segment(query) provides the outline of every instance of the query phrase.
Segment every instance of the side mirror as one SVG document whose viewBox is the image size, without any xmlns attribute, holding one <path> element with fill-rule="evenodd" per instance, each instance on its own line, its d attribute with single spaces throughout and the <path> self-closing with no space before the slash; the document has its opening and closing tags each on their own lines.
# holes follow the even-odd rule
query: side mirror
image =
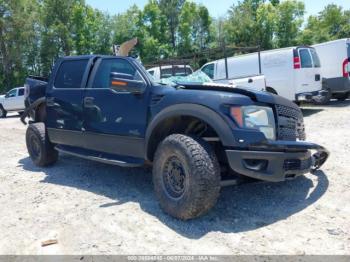
<svg viewBox="0 0 350 262">
<path fill-rule="evenodd" d="M 5 98 L 9 98 L 9 94 L 7 92 L 5 95 Z"/>
<path fill-rule="evenodd" d="M 145 82 L 140 80 L 134 80 L 133 76 L 129 74 L 118 73 L 112 72 L 110 75 L 110 88 L 118 92 L 123 92 L 135 94 L 141 94 L 145 90 L 146 86 Z"/>
</svg>

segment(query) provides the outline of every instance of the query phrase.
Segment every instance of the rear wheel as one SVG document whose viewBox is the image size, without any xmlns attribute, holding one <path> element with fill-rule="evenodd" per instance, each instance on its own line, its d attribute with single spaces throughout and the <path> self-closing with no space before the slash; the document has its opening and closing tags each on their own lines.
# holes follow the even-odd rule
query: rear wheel
<svg viewBox="0 0 350 262">
<path fill-rule="evenodd" d="M 2 107 L 4 106 L 0 105 L 0 118 L 5 118 L 7 114 L 7 111 Z"/>
<path fill-rule="evenodd" d="M 46 133 L 44 123 L 35 123 L 29 125 L 27 129 L 26 136 L 26 143 L 28 152 L 31 158 L 35 165 L 43 167 L 44 166 L 48 166 L 53 164 L 57 161 L 58 157 L 58 152 L 54 149 L 54 145 L 50 142 Z"/>
<path fill-rule="evenodd" d="M 203 140 L 184 135 L 176 134 L 168 137 L 159 145 L 155 155 L 153 169 L 153 181 L 156 195 L 160 203 L 161 208 L 167 213 L 174 217 L 185 220 L 197 217 L 205 213 L 214 206 L 219 196 L 221 176 L 220 175 L 220 168 L 216 157 L 211 147 Z"/>
</svg>

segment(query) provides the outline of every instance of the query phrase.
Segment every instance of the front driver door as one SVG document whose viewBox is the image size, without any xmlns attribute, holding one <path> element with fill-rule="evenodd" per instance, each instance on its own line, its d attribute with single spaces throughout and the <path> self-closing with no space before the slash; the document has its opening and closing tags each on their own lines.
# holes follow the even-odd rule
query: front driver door
<svg viewBox="0 0 350 262">
<path fill-rule="evenodd" d="M 125 156 L 144 157 L 144 139 L 146 128 L 148 109 L 148 100 L 149 94 L 146 81 L 138 67 L 126 58 L 101 58 L 97 63 L 85 93 L 84 102 L 84 134 L 86 147 L 91 150 Z M 125 79 L 143 81 L 146 89 L 140 94 L 131 93 L 127 88 L 121 91 L 113 90 L 111 75 L 117 74 L 122 78 L 125 74 Z"/>
</svg>

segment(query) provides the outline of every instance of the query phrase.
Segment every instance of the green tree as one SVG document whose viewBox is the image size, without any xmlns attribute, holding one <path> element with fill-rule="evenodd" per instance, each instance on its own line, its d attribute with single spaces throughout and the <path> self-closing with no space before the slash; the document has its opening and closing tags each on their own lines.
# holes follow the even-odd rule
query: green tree
<svg viewBox="0 0 350 262">
<path fill-rule="evenodd" d="M 42 0 L 41 14 L 43 30 L 42 34 L 41 57 L 42 67 L 44 76 L 48 74 L 54 61 L 60 56 L 64 55 L 67 56 L 71 54 L 74 48 L 74 44 L 71 32 L 73 32 L 73 19 L 72 12 L 76 7 L 76 5 L 83 5 L 83 0 Z"/>
<path fill-rule="evenodd" d="M 305 7 L 303 2 L 295 0 L 287 0 L 282 2 L 278 5 L 277 12 L 277 17 L 276 22 L 277 26 L 276 31 L 276 41 L 277 47 L 283 47 L 292 46 L 297 44 L 297 38 L 304 20 Z"/>
<path fill-rule="evenodd" d="M 349 37 L 350 33 L 350 10 L 343 10 L 342 7 L 332 4 L 326 6 L 318 15 L 309 17 L 306 25 L 304 29 L 299 36 L 299 42 L 303 44 L 310 44 L 319 43 L 332 40 Z"/>
<path fill-rule="evenodd" d="M 185 2 L 181 10 L 180 16 L 179 22 L 180 20 L 178 31 L 178 43 L 179 41 L 178 52 L 180 54 L 187 53 L 205 48 L 209 44 L 210 38 L 210 28 L 212 20 L 206 7 L 202 5 L 198 5 L 193 2 Z"/>
<path fill-rule="evenodd" d="M 112 44 L 112 26 L 111 19 L 109 16 L 82 3 L 74 5 L 72 12 L 72 37 L 74 49 L 74 53 L 78 55 L 85 54 L 106 54 L 110 53 L 111 48 Z"/>
<path fill-rule="evenodd" d="M 257 10 L 256 27 L 257 41 L 256 43 L 263 49 L 272 49 L 274 46 L 274 36 L 276 31 L 277 25 L 276 21 L 277 19 L 277 9 L 273 4 L 269 3 L 265 3 L 260 5 Z"/>
<path fill-rule="evenodd" d="M 35 71 L 37 66 L 37 49 L 33 48 L 38 36 L 35 31 L 36 27 L 34 23 L 35 17 L 37 13 L 37 7 L 36 2 L 21 0 L 6 1 L 0 0 L 0 59 L 1 63 L 0 70 L 0 78 L 1 82 L 0 87 L 0 91 L 4 91 L 17 85 L 23 85 L 24 79 L 28 72 L 27 67 L 32 71 Z"/>
<path fill-rule="evenodd" d="M 187 0 L 159 0 L 159 6 L 162 12 L 166 17 L 169 30 L 172 47 L 175 49 L 176 47 L 176 36 L 179 23 L 179 18 L 182 8 L 186 1 Z"/>
</svg>

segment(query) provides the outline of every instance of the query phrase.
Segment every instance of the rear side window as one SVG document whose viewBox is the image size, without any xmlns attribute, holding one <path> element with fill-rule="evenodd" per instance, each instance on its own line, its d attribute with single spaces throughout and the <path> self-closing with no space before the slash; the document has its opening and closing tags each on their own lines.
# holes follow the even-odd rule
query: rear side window
<svg viewBox="0 0 350 262">
<path fill-rule="evenodd" d="M 54 83 L 54 87 L 57 88 L 61 89 L 74 88 L 81 88 L 81 85 L 88 61 L 89 60 L 86 59 L 82 60 L 77 60 L 65 61 L 61 64 L 59 69 Z"/>
<path fill-rule="evenodd" d="M 347 53 L 349 59 L 350 57 L 350 45 L 348 42 L 347 47 Z"/>
<path fill-rule="evenodd" d="M 307 50 L 309 49 L 300 49 L 299 52 L 300 57 L 301 61 L 301 68 L 311 68 L 313 67 L 312 62 L 311 56 L 309 51 Z"/>
<path fill-rule="evenodd" d="M 202 71 L 212 79 L 214 78 L 214 64 L 207 64 L 209 65 L 204 66 L 201 71 Z"/>
<path fill-rule="evenodd" d="M 142 81 L 143 79 L 142 78 L 136 69 L 127 61 L 126 60 L 117 58 L 118 59 L 106 59 L 102 60 L 100 65 L 96 73 L 96 75 L 93 84 L 93 88 L 110 88 L 111 77 L 111 73 L 115 73 L 119 75 L 117 77 L 132 80 L 138 80 Z"/>
<path fill-rule="evenodd" d="M 154 72 L 156 72 L 152 70 L 147 72 L 149 72 L 149 75 L 150 73 L 153 77 L 154 76 Z"/>
<path fill-rule="evenodd" d="M 169 68 L 163 69 L 161 71 L 161 78 L 167 78 L 173 76 L 186 76 L 192 73 L 192 70 L 188 67 L 178 67 L 174 66 L 173 68 Z"/>
<path fill-rule="evenodd" d="M 310 51 L 314 65 L 315 68 L 320 68 L 321 66 L 320 60 L 318 55 L 316 51 L 314 50 L 316 49 L 310 49 Z"/>
<path fill-rule="evenodd" d="M 18 95 L 19 96 L 23 96 L 24 94 L 24 90 L 22 87 L 20 90 L 19 88 Z"/>
</svg>

